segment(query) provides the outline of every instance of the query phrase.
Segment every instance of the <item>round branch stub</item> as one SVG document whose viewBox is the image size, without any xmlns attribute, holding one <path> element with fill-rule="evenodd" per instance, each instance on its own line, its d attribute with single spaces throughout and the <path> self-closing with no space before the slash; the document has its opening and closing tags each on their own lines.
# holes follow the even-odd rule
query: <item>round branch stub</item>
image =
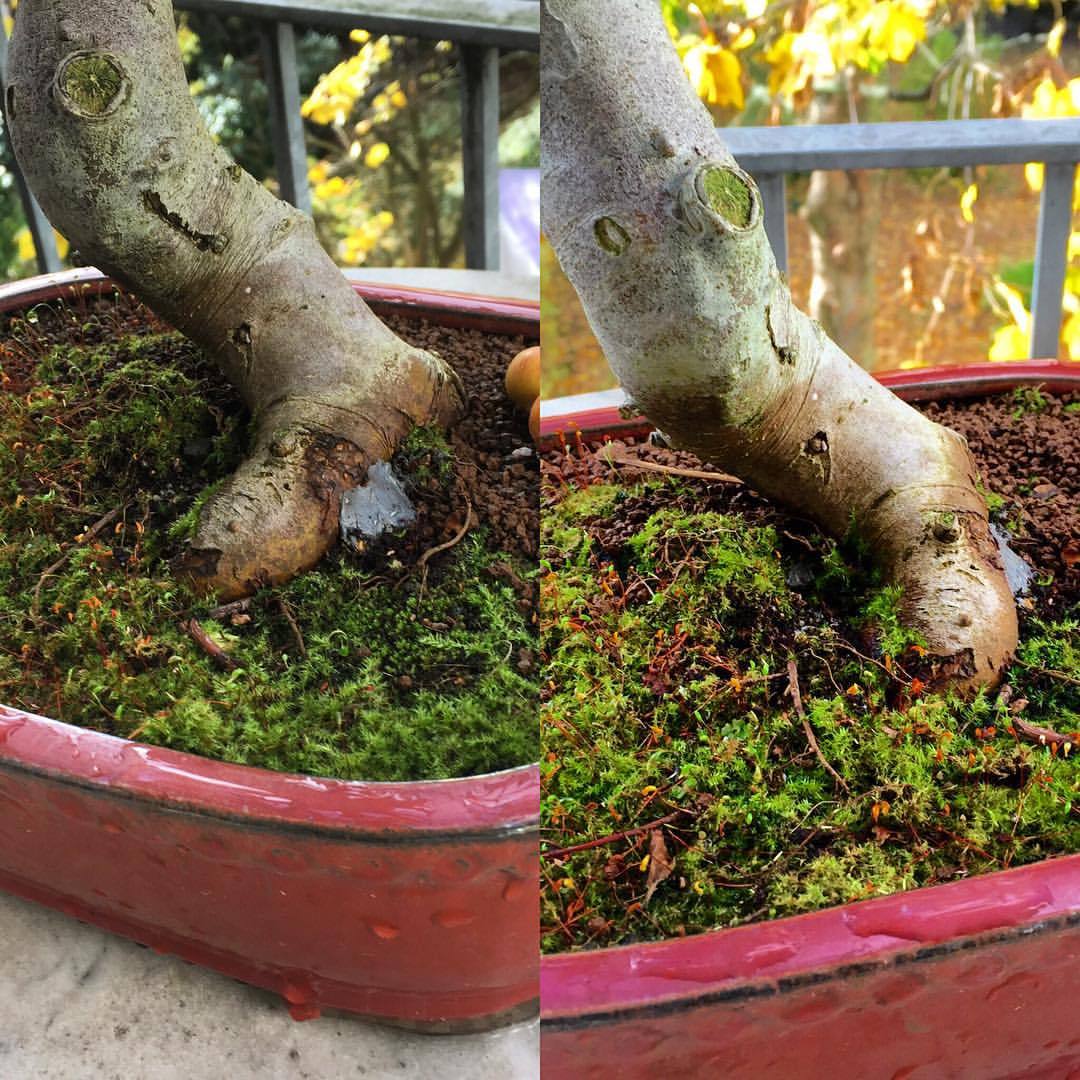
<svg viewBox="0 0 1080 1080">
<path fill-rule="evenodd" d="M 114 56 L 100 51 L 86 50 L 74 53 L 65 58 L 58 68 L 54 83 L 55 94 L 62 107 L 74 114 L 87 119 L 102 119 L 114 113 L 127 98 L 130 84 L 124 69 Z"/>
</svg>

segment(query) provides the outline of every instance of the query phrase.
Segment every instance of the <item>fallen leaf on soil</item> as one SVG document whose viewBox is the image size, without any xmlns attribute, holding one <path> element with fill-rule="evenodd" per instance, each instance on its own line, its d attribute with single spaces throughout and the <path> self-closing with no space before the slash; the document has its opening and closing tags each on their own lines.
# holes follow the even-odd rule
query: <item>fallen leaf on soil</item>
<svg viewBox="0 0 1080 1080">
<path fill-rule="evenodd" d="M 1071 539 L 1064 547 L 1061 552 L 1061 557 L 1066 566 L 1070 568 L 1080 564 L 1080 539 Z"/>
<path fill-rule="evenodd" d="M 671 875 L 674 869 L 674 861 L 670 855 L 661 829 L 656 829 L 650 835 L 650 845 L 646 894 L 642 904 L 648 904 L 659 885 Z"/>
</svg>

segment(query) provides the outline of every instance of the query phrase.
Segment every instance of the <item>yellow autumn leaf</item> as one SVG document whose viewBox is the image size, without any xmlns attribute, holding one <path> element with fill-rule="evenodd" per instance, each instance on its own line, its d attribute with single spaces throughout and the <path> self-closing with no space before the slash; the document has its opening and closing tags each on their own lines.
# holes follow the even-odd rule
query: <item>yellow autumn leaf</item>
<svg viewBox="0 0 1080 1080">
<path fill-rule="evenodd" d="M 1061 47 L 1063 38 L 1067 25 L 1066 20 L 1064 18 L 1057 20 L 1048 36 L 1047 43 L 1047 50 L 1051 56 L 1056 58 L 1060 56 Z"/>
<path fill-rule="evenodd" d="M 727 48 L 706 40 L 689 48 L 683 57 L 683 65 L 699 97 L 708 104 L 721 107 L 728 106 L 742 110 L 745 100 L 741 80 L 741 65 L 737 57 Z"/>
<path fill-rule="evenodd" d="M 925 19 L 906 0 L 888 0 L 888 2 L 874 4 L 868 16 L 867 41 L 871 48 L 885 52 L 890 59 L 899 63 L 907 62 L 919 43 L 927 37 L 927 27 Z"/>
<path fill-rule="evenodd" d="M 23 261 L 31 262 L 36 259 L 36 248 L 30 230 L 25 226 L 17 231 L 14 238 L 17 250 L 18 258 Z M 57 253 L 62 260 L 66 258 L 69 253 L 70 247 L 69 243 L 64 236 L 54 230 L 54 235 L 57 249 Z"/>
<path fill-rule="evenodd" d="M 974 216 L 973 207 L 978 197 L 978 184 L 972 183 L 967 188 L 961 197 L 960 204 L 961 215 L 966 223 L 973 223 L 975 219 Z"/>
<path fill-rule="evenodd" d="M 36 251 L 32 236 L 28 228 L 23 227 L 16 234 L 15 238 L 17 249 L 19 259 L 23 261 L 31 261 L 35 259 Z"/>
<path fill-rule="evenodd" d="M 741 51 L 753 45 L 756 39 L 756 34 L 752 26 L 744 26 L 731 42 L 729 47 L 733 51 Z"/>
<path fill-rule="evenodd" d="M 380 142 L 372 145 L 368 150 L 364 158 L 364 164 L 368 167 L 374 169 L 379 167 L 390 155 L 390 147 L 384 142 Z"/>
<path fill-rule="evenodd" d="M 988 356 L 991 361 L 1002 362 L 1023 359 L 1027 358 L 1029 346 L 1029 336 L 1014 324 L 1009 324 L 995 331 Z"/>
<path fill-rule="evenodd" d="M 1031 314 L 1027 309 L 1019 291 L 999 280 L 994 283 L 994 289 L 998 296 L 1006 305 L 1014 324 L 1026 335 L 1031 331 Z"/>
<path fill-rule="evenodd" d="M 1069 361 L 1080 361 L 1080 312 L 1075 312 L 1067 318 L 1064 324 L 1062 335 L 1066 348 Z"/>
</svg>

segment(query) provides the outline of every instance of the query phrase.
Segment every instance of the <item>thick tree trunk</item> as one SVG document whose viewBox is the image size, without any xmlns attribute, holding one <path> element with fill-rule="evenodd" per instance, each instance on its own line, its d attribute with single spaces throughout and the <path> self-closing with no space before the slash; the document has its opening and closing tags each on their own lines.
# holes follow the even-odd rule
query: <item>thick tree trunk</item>
<svg viewBox="0 0 1080 1080">
<path fill-rule="evenodd" d="M 388 456 L 415 423 L 447 423 L 461 410 L 462 393 L 455 376 L 439 359 L 403 343 L 359 300 L 317 241 L 310 219 L 276 198 L 230 160 L 208 135 L 188 92 L 176 43 L 172 0 L 23 0 L 18 9 L 11 50 L 6 109 L 14 150 L 33 189 L 53 223 L 88 260 L 133 290 L 163 317 L 213 353 L 252 411 L 256 434 L 248 462 L 209 499 L 183 569 L 199 584 L 227 599 L 288 578 L 318 562 L 337 536 L 341 492 L 361 482 L 370 463 Z"/>
<path fill-rule="evenodd" d="M 876 171 L 833 171 L 815 171 L 810 178 L 807 199 L 802 211 L 809 228 L 812 276 L 808 303 L 809 315 L 820 323 L 826 334 L 867 370 L 875 371 L 874 319 L 877 309 L 876 268 L 877 237 L 881 198 L 881 173 Z M 810 123 L 841 123 L 849 119 L 845 96 L 838 91 L 825 95 L 818 93 L 811 104 Z"/>
<path fill-rule="evenodd" d="M 1013 653 L 1018 635 L 1015 608 L 965 441 L 912 410 L 853 363 L 810 319 L 795 309 L 764 234 L 760 196 L 752 180 L 738 168 L 683 75 L 654 0 L 609 0 L 604 4 L 542 0 L 542 223 L 617 375 L 640 409 L 677 444 L 745 478 L 758 489 L 814 518 L 836 536 L 855 525 L 892 580 L 902 586 L 906 616 L 936 655 L 956 659 L 954 682 L 967 688 L 996 682 Z"/>
</svg>

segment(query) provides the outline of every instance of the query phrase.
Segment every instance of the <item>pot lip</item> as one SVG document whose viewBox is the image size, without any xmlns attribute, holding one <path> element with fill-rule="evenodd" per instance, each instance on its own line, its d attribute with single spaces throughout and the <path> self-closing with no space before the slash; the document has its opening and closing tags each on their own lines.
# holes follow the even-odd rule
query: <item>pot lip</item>
<svg viewBox="0 0 1080 1080">
<path fill-rule="evenodd" d="M 489 316 L 522 324 L 513 329 L 531 330 L 538 335 L 539 302 L 520 298 L 492 297 L 472 293 L 363 281 L 362 271 L 345 273 L 348 284 L 366 300 L 409 310 L 417 316 L 462 313 L 474 316 Z M 65 290 L 77 289 L 91 295 L 97 295 L 114 288 L 127 288 L 94 267 L 80 267 L 0 284 L 0 313 L 57 299 Z"/>
<path fill-rule="evenodd" d="M 538 829 L 539 766 L 533 763 L 491 773 L 440 780 L 393 782 L 344 780 L 278 772 L 161 748 L 63 723 L 0 704 L 0 771 L 35 775 L 75 787 L 227 820 L 285 830 L 361 839 L 373 843 L 477 841 L 535 835 Z M 351 286 L 370 302 L 424 316 L 463 315 L 503 325 L 501 332 L 538 333 L 539 303 L 352 281 Z M 79 268 L 0 284 L 0 313 L 57 299 L 73 288 L 94 296 L 119 286 L 95 268 Z"/>
<path fill-rule="evenodd" d="M 602 1024 L 662 1016 L 693 1009 L 775 995 L 879 969 L 933 960 L 952 952 L 998 943 L 1018 942 L 1036 933 L 1056 932 L 1080 923 L 1080 854 L 1059 856 L 1026 866 L 749 925 L 703 932 L 686 938 L 547 955 L 541 958 L 542 1028 L 547 1033 L 571 1032 Z M 1049 389 L 1080 389 L 1080 363 L 1041 359 L 884 372 L 876 377 L 907 400 L 976 396 L 1026 385 L 1044 385 Z M 618 389 L 549 400 L 541 406 L 541 435 L 548 447 L 567 434 L 624 434 L 646 430 L 651 426 L 640 414 L 624 415 L 626 393 Z"/>
<path fill-rule="evenodd" d="M 1067 855 L 1023 867 L 828 908 L 821 911 L 671 940 L 541 957 L 541 1018 L 545 1032 L 576 1031 L 600 1025 L 675 1014 L 704 1007 L 745 1002 L 888 969 L 907 969 L 958 952 L 974 953 L 989 945 L 1017 944 L 1037 934 L 1058 932 L 1080 925 L 1080 855 Z"/>
</svg>

